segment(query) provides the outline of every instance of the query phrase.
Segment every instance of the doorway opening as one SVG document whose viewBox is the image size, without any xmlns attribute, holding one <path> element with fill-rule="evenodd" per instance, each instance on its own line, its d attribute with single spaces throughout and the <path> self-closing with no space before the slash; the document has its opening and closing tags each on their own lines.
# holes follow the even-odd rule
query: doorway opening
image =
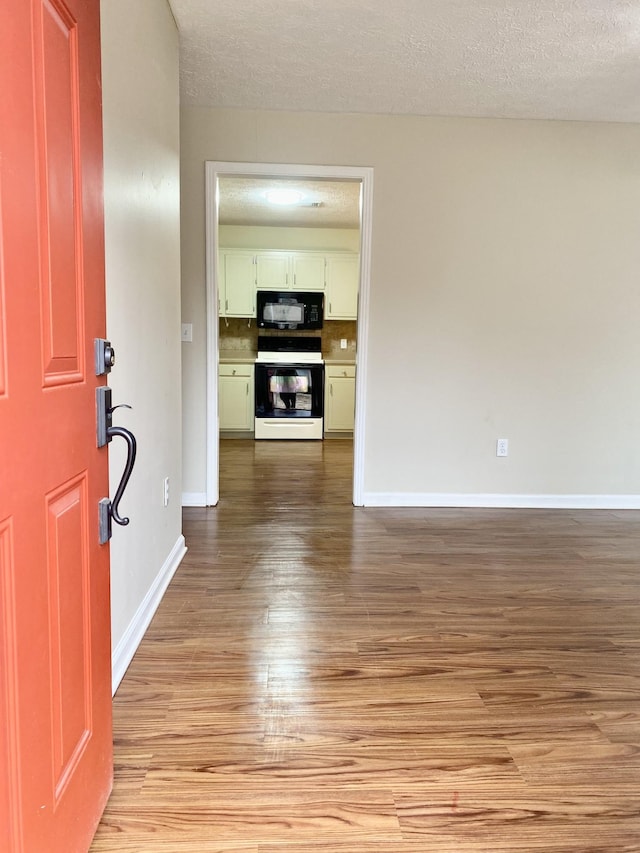
<svg viewBox="0 0 640 853">
<path fill-rule="evenodd" d="M 257 332 L 249 311 L 229 304 L 225 292 L 224 261 L 221 265 L 221 250 L 230 249 L 231 263 L 249 262 L 241 257 L 244 250 L 260 250 L 266 257 L 271 247 L 273 257 L 264 259 L 281 263 L 287 249 L 294 255 L 313 250 L 332 248 L 322 244 L 328 237 L 315 233 L 310 223 L 319 221 L 318 213 L 322 211 L 322 191 L 343 188 L 344 216 L 348 216 L 349 199 L 356 199 L 357 211 L 351 220 L 344 219 L 344 235 L 333 235 L 337 250 L 346 255 L 350 250 L 360 258 L 357 303 L 357 324 L 339 326 L 341 322 L 349 324 L 351 320 L 326 320 L 328 328 L 322 346 L 336 352 L 345 339 L 357 366 L 355 382 L 355 416 L 353 430 L 353 477 L 352 500 L 355 506 L 363 506 L 364 452 L 364 421 L 366 385 L 373 170 L 365 167 L 344 167 L 208 162 L 206 167 L 206 248 L 207 324 L 207 505 L 216 505 L 219 497 L 219 390 L 220 350 L 228 333 L 244 336 L 250 350 Z M 281 189 L 295 189 L 305 194 L 306 201 L 295 210 L 286 204 L 267 221 L 257 208 L 264 207 L 264 191 L 274 187 Z M 306 230 L 310 243 L 305 248 L 300 242 Z M 273 238 L 279 243 L 268 243 Z"/>
</svg>

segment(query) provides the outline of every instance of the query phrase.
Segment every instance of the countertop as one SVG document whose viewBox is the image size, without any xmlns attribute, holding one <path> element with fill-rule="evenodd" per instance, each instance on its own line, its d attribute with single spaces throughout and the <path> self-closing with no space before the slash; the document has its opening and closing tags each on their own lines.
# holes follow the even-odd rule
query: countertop
<svg viewBox="0 0 640 853">
<path fill-rule="evenodd" d="M 350 355 L 346 354 L 343 356 L 325 356 L 324 359 L 325 365 L 336 366 L 342 365 L 353 366 L 356 364 L 355 354 Z"/>
<path fill-rule="evenodd" d="M 246 350 L 220 350 L 219 355 L 219 359 L 220 363 L 233 364 L 239 364 L 254 363 L 257 355 L 255 352 Z"/>
</svg>

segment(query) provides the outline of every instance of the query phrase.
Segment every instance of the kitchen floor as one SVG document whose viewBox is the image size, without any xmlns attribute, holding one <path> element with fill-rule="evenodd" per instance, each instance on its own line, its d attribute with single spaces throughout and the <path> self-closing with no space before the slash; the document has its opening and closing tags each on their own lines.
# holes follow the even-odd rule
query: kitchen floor
<svg viewBox="0 0 640 853">
<path fill-rule="evenodd" d="M 216 509 L 185 509 L 185 533 L 189 549 L 114 699 L 116 783 L 91 851 L 186 853 L 395 853 L 527 851 L 591 853 L 640 851 L 640 512 L 449 509 L 355 509 L 350 505 L 352 442 L 259 442 L 236 440 L 221 443 L 221 502 Z"/>
</svg>

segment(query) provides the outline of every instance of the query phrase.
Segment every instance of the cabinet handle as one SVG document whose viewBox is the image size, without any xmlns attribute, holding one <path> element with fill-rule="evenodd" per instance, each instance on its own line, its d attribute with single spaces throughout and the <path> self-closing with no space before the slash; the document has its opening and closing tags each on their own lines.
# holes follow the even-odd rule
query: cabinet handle
<svg viewBox="0 0 640 853">
<path fill-rule="evenodd" d="M 347 377 L 347 372 L 345 369 L 343 372 L 343 376 L 346 377 Z"/>
<path fill-rule="evenodd" d="M 228 310 L 228 299 L 225 299 L 225 310 Z"/>
<path fill-rule="evenodd" d="M 331 396 L 333 396 L 333 385 L 331 382 L 329 387 L 330 395 Z"/>
<path fill-rule="evenodd" d="M 236 375 L 236 369 L 233 369 L 232 371 L 232 375 Z"/>
<path fill-rule="evenodd" d="M 249 396 L 249 384 L 247 381 L 246 388 L 246 396 Z"/>
<path fill-rule="evenodd" d="M 333 312 L 332 311 L 332 304 L 330 300 L 329 302 L 329 313 Z"/>
</svg>

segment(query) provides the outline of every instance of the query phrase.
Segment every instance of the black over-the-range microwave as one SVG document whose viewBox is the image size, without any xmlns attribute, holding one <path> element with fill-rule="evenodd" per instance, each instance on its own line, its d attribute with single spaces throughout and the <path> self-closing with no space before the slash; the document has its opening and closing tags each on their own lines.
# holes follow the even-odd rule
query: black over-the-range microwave
<svg viewBox="0 0 640 853">
<path fill-rule="evenodd" d="M 263 291 L 257 290 L 257 324 L 259 328 L 265 328 L 285 330 L 306 330 L 321 329 L 323 324 L 324 294 L 319 292 L 279 291 Z"/>
</svg>

